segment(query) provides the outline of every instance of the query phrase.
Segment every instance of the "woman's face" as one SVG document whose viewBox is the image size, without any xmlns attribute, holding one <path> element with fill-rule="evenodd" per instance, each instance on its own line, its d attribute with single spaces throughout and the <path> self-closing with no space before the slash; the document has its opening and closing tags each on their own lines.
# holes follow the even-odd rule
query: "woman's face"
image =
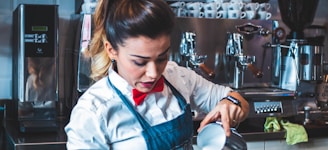
<svg viewBox="0 0 328 150">
<path fill-rule="evenodd" d="M 161 35 L 154 39 L 149 38 L 144 36 L 129 38 L 125 40 L 124 45 L 119 45 L 117 52 L 112 48 L 107 49 L 109 53 L 110 58 L 116 60 L 118 74 L 128 81 L 129 84 L 138 90 L 142 92 L 147 92 L 151 91 L 158 80 L 161 76 L 165 68 L 168 61 L 169 52 L 170 44 L 170 36 L 166 35 Z"/>
</svg>

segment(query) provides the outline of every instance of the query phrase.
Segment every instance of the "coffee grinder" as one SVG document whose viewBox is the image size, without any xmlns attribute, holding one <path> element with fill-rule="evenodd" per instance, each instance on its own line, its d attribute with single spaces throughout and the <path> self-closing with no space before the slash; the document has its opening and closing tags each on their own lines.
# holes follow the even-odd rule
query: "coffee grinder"
<svg viewBox="0 0 328 150">
<path fill-rule="evenodd" d="M 13 98 L 17 105 L 17 118 L 19 125 L 20 132 L 36 132 L 57 131 L 56 114 L 56 103 L 58 100 L 58 19 L 58 5 L 41 5 L 21 4 L 14 10 L 13 17 L 13 82 Z"/>
<path fill-rule="evenodd" d="M 289 90 L 294 92 L 297 100 L 295 105 L 298 110 L 304 110 L 309 107 L 317 110 L 317 96 L 316 88 L 318 83 L 322 82 L 323 66 L 322 68 L 323 50 L 323 46 L 309 41 L 304 34 L 304 30 L 312 24 L 316 11 L 319 0 L 278 0 L 282 21 L 289 27 L 290 31 L 285 37 L 285 31 L 281 27 L 276 29 L 274 33 L 276 38 L 274 42 L 278 43 L 274 47 L 273 78 L 274 84 L 278 85 L 281 89 Z M 279 41 L 286 38 L 284 42 Z"/>
<path fill-rule="evenodd" d="M 274 65 L 279 68 L 275 68 L 276 72 L 274 76 L 279 77 L 279 87 L 292 91 L 296 91 L 300 94 L 304 94 L 308 96 L 314 96 L 314 90 L 307 90 L 310 89 L 308 88 L 313 89 L 312 82 L 321 81 L 322 75 L 322 70 L 321 66 L 322 60 L 322 47 L 318 47 L 310 44 L 304 36 L 304 29 L 311 25 L 314 18 L 318 3 L 319 0 L 278 0 L 282 21 L 289 27 L 290 31 L 286 37 L 285 41 L 280 44 L 277 44 L 276 49 L 276 53 L 275 57 L 278 65 Z M 285 32 L 276 31 L 277 36 L 282 36 L 278 34 Z M 280 28 L 279 30 L 284 30 Z"/>
</svg>

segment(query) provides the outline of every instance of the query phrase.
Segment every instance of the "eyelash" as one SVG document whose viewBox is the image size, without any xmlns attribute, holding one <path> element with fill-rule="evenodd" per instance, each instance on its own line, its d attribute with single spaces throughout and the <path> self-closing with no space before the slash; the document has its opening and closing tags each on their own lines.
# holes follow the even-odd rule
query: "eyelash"
<svg viewBox="0 0 328 150">
<path fill-rule="evenodd" d="M 147 61 L 145 61 L 141 63 L 138 62 L 134 60 L 135 61 L 133 61 L 135 65 L 139 66 L 143 66 L 147 64 Z M 161 63 L 167 60 L 169 58 L 166 57 L 164 58 L 160 58 L 156 60 L 156 63 Z"/>
</svg>

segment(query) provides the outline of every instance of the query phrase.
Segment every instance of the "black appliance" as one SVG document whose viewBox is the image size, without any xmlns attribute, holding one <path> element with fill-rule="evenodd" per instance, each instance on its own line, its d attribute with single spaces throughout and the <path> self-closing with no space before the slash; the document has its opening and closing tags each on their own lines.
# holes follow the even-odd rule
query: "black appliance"
<svg viewBox="0 0 328 150">
<path fill-rule="evenodd" d="M 36 132 L 57 131 L 56 114 L 56 103 L 58 100 L 58 5 L 41 5 L 21 4 L 13 11 L 13 33 L 14 37 L 13 44 L 13 98 L 17 105 L 17 117 L 21 133 L 22 132 Z"/>
</svg>

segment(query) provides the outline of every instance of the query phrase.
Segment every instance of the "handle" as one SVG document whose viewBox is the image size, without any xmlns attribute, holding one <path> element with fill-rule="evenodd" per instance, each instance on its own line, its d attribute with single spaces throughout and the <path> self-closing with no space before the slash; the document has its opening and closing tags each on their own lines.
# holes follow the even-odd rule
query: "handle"
<svg viewBox="0 0 328 150">
<path fill-rule="evenodd" d="M 200 65 L 199 63 L 199 68 L 207 74 L 210 78 L 214 78 L 215 76 L 215 75 L 214 71 L 209 68 L 203 63 L 201 63 Z"/>
<path fill-rule="evenodd" d="M 248 68 L 253 74 L 256 78 L 262 78 L 263 74 L 261 70 L 255 67 L 254 65 L 249 63 L 247 66 Z"/>
</svg>

